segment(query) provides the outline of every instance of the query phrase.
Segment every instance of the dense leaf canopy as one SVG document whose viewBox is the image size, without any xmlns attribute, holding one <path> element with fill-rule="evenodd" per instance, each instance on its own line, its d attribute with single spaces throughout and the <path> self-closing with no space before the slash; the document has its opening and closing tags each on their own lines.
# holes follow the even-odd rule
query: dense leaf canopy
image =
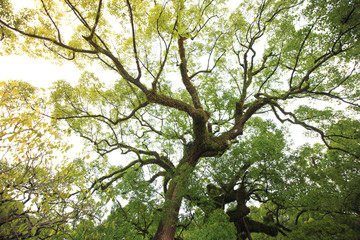
<svg viewBox="0 0 360 240">
<path fill-rule="evenodd" d="M 49 99 L 52 111 L 47 117 L 64 124 L 60 126 L 83 138 L 99 164 L 82 163 L 101 174 L 90 180 L 87 193 L 99 193 L 102 201 L 112 201 L 114 205 L 108 219 L 98 226 L 93 221 L 83 221 L 74 227 L 73 238 L 180 239 L 242 239 L 269 236 L 287 236 L 294 239 L 304 239 L 300 232 L 304 232 L 311 239 L 317 239 L 321 236 L 350 239 L 358 233 L 356 229 L 359 225 L 359 192 L 356 187 L 359 181 L 359 109 L 360 4 L 356 1 L 340 0 L 285 1 L 279 0 L 236 1 L 204 0 L 143 1 L 139 0 L 37 0 L 28 8 L 22 8 L 8 0 L 0 2 L 0 54 L 26 54 L 59 62 L 70 60 L 85 70 L 77 84 L 59 81 L 54 84 Z M 291 143 L 291 135 L 287 128 L 293 125 L 302 127 L 319 142 L 296 149 Z M 96 75 L 95 64 L 117 74 L 119 78 L 113 82 Z M 324 225 L 337 226 L 328 229 Z M 108 159 L 115 164 L 107 164 Z"/>
</svg>

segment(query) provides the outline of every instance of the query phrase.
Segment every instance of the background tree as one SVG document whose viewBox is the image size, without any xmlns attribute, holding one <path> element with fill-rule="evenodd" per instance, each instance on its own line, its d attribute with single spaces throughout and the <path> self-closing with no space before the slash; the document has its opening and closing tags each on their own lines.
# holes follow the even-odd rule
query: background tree
<svg viewBox="0 0 360 240">
<path fill-rule="evenodd" d="M 96 206 L 92 198 L 87 196 L 86 185 L 86 180 L 79 160 L 71 162 L 64 160 L 56 160 L 56 157 L 66 152 L 70 146 L 60 141 L 61 132 L 49 123 L 47 119 L 39 113 L 42 107 L 36 94 L 36 90 L 28 84 L 21 82 L 12 81 L 0 83 L 0 112 L 1 116 L 0 127 L 1 131 L 0 140 L 1 165 L 0 172 L 0 239 L 45 239 L 53 235 L 66 234 L 70 229 L 70 224 L 76 222 L 80 217 L 94 218 Z"/>
<path fill-rule="evenodd" d="M 272 115 L 284 123 L 297 124 L 318 135 L 329 149 L 343 151 L 358 160 L 359 156 L 350 150 L 336 144 L 337 136 L 327 131 L 332 124 L 350 118 L 359 111 L 359 97 L 358 78 L 360 10 L 358 2 L 324 0 L 306 1 L 245 1 L 228 11 L 225 1 L 116 1 L 89 1 L 85 0 L 37 1 L 34 9 L 13 10 L 10 1 L 1 2 L 0 21 L 3 53 L 15 52 L 25 52 L 31 56 L 70 59 L 83 66 L 90 62 L 97 63 L 120 76 L 115 83 L 101 82 L 93 73 L 85 72 L 76 87 L 64 82 L 58 82 L 55 86 L 52 95 L 54 110 L 52 117 L 65 120 L 72 130 L 88 141 L 101 156 L 117 152 L 126 156 L 121 164 L 109 168 L 109 173 L 94 181 L 91 188 L 106 190 L 119 182 L 130 172 L 142 169 L 146 177 L 138 181 L 150 183 L 161 195 L 161 211 L 154 239 L 173 239 L 176 233 L 180 207 L 188 190 L 189 182 L 197 166 L 209 158 L 221 155 L 232 147 L 237 138 L 241 138 L 245 125 L 256 115 L 267 117 Z M 334 107 L 324 108 L 322 102 L 340 103 L 342 108 L 348 107 L 346 112 L 336 112 Z M 51 51 L 43 51 L 44 47 Z"/>
<path fill-rule="evenodd" d="M 358 239 L 359 233 L 359 191 L 356 186 L 359 180 L 359 160 L 350 155 L 344 153 L 340 151 L 329 150 L 318 143 L 312 146 L 308 145 L 301 146 L 287 161 L 287 167 L 281 175 L 286 180 L 283 185 L 275 185 L 272 193 L 268 195 L 271 202 L 263 204 L 260 210 L 256 209 L 250 215 L 256 219 L 261 219 L 264 212 L 256 216 L 261 210 L 271 214 L 275 220 L 290 231 L 286 232 L 287 239 Z M 340 121 L 330 127 L 329 132 L 337 137 L 335 142 L 339 146 L 347 146 L 346 149 L 350 150 L 354 153 L 358 153 L 359 148 L 358 127 L 359 121 L 349 120 L 351 121 Z M 262 235 L 253 239 L 264 239 L 264 235 Z M 344 138 L 345 135 L 349 137 Z"/>
</svg>

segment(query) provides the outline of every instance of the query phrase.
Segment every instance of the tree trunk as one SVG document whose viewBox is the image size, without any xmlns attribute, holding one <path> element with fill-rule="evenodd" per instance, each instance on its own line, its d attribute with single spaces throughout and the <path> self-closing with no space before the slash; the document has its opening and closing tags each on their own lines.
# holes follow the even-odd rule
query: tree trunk
<svg viewBox="0 0 360 240">
<path fill-rule="evenodd" d="M 170 186 L 166 194 L 165 204 L 162 210 L 162 215 L 155 237 L 152 239 L 157 240 L 174 240 L 177 226 L 178 216 L 182 200 L 182 195 L 179 191 L 178 183 L 171 181 Z"/>
<path fill-rule="evenodd" d="M 165 195 L 165 204 L 162 210 L 162 214 L 156 234 L 153 240 L 174 240 L 177 226 L 179 212 L 182 200 L 187 188 L 189 176 L 190 176 L 203 153 L 207 151 L 203 148 L 196 144 L 192 143 L 188 147 L 188 149 L 184 149 L 184 155 L 179 164 L 169 184 L 169 187 Z"/>
<path fill-rule="evenodd" d="M 180 162 L 169 184 L 169 187 L 165 195 L 165 204 L 162 210 L 162 215 L 154 240 L 172 240 L 175 238 L 176 228 L 177 228 L 178 216 L 182 200 L 187 188 L 188 184 L 188 180 L 190 175 L 193 171 L 198 159 L 199 159 L 204 151 L 198 151 L 192 144 L 192 150 L 185 150 L 184 157 Z"/>
</svg>

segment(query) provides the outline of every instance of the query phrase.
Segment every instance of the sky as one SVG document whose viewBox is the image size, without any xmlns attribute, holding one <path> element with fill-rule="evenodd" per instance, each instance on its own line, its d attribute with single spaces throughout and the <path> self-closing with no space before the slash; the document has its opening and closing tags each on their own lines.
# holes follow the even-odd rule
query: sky
<svg viewBox="0 0 360 240">
<path fill-rule="evenodd" d="M 25 56 L 11 55 L 9 56 L 0 56 L 0 81 L 15 80 L 20 80 L 28 82 L 37 87 L 45 88 L 46 89 L 50 87 L 54 81 L 61 80 L 66 80 L 72 83 L 76 83 L 80 76 L 81 72 L 73 63 L 67 62 L 62 65 L 57 65 L 45 60 L 39 59 L 35 59 Z"/>
</svg>

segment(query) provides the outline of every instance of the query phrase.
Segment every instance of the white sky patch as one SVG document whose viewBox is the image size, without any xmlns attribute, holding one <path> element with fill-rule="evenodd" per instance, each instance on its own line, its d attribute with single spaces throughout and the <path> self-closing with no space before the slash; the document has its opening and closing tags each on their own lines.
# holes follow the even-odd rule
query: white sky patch
<svg viewBox="0 0 360 240">
<path fill-rule="evenodd" d="M 62 64 L 54 64 L 48 60 L 31 58 L 26 56 L 11 55 L 9 56 L 0 56 L 0 81 L 17 80 L 25 81 L 36 87 L 47 89 L 56 81 L 61 80 L 65 80 L 73 85 L 76 85 L 81 75 L 85 70 L 80 69 L 72 62 L 66 61 Z M 85 69 L 95 73 L 95 76 L 99 77 L 100 80 L 106 84 L 113 84 L 116 79 L 119 79 L 119 75 L 112 71 L 106 70 L 97 65 L 90 65 Z"/>
<path fill-rule="evenodd" d="M 52 85 L 52 83 L 58 80 L 66 80 L 72 83 L 76 83 L 82 73 L 72 62 L 67 62 L 61 65 L 57 65 L 45 60 L 39 59 L 35 59 L 25 56 L 10 55 L 12 56 L 4 56 L 0 57 L 0 81 L 16 80 L 20 80 L 25 81 L 31 84 L 36 87 L 39 87 L 47 89 Z"/>
<path fill-rule="evenodd" d="M 30 8 L 30 9 L 35 7 L 35 2 L 32 0 L 13 0 L 12 3 L 12 5 L 15 9 Z"/>
</svg>

